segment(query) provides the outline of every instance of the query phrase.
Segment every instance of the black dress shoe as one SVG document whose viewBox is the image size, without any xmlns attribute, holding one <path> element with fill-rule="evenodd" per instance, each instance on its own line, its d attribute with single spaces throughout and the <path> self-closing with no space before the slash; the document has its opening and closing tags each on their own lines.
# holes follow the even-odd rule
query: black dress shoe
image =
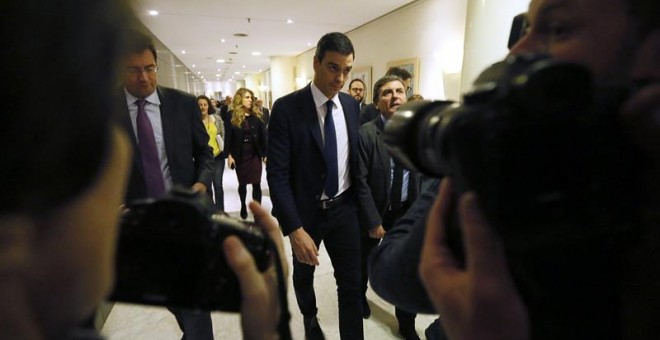
<svg viewBox="0 0 660 340">
<path fill-rule="evenodd" d="M 438 318 L 426 328 L 425 333 L 427 340 L 448 340 L 448 337 L 444 331 L 440 322 L 439 318 Z"/>
<path fill-rule="evenodd" d="M 324 340 L 325 338 L 320 326 L 318 320 L 316 316 L 310 317 L 305 316 L 304 321 L 305 339 L 310 340 Z"/>
<path fill-rule="evenodd" d="M 244 220 L 246 219 L 248 215 L 246 206 L 242 206 L 240 212 L 240 217 Z"/>
<path fill-rule="evenodd" d="M 362 315 L 363 319 L 367 319 L 370 317 L 371 313 L 370 307 L 366 298 L 367 297 L 363 297 L 362 302 Z"/>
</svg>

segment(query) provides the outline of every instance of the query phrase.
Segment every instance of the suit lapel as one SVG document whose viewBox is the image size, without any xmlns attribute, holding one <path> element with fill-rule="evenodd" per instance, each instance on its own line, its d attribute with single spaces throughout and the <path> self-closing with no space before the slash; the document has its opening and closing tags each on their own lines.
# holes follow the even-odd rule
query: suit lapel
<svg viewBox="0 0 660 340">
<path fill-rule="evenodd" d="M 126 132 L 130 137 L 131 142 L 133 149 L 134 154 L 132 158 L 133 158 L 134 167 L 143 175 L 143 170 L 141 161 L 139 161 L 141 158 L 138 144 L 137 139 L 127 104 L 127 99 L 126 97 L 123 86 L 120 90 L 120 99 L 119 103 L 121 103 L 122 113 L 121 123 L 124 128 Z"/>
<path fill-rule="evenodd" d="M 307 126 L 311 133 L 313 138 L 321 152 L 324 152 L 324 146 L 321 133 L 317 110 L 312 94 L 311 89 L 311 85 L 309 85 L 302 90 L 301 94 L 303 97 L 300 103 L 301 106 L 300 111 L 305 114 L 305 118 L 307 122 Z"/>
<path fill-rule="evenodd" d="M 339 99 L 342 105 L 344 116 L 346 123 L 349 140 L 349 151 L 355 142 L 355 146 L 357 146 L 357 136 L 359 128 L 359 112 L 355 110 L 356 105 L 351 105 L 351 102 L 347 100 L 343 93 L 339 93 Z M 346 95 L 347 97 L 352 99 L 350 96 Z"/>
<path fill-rule="evenodd" d="M 382 135 L 384 131 L 384 123 L 379 115 L 375 120 L 375 124 L 377 128 L 376 135 L 377 133 L 377 139 L 378 147 L 377 149 L 380 154 L 381 165 L 384 173 L 385 173 L 384 179 L 385 179 L 387 191 L 386 192 L 388 196 L 388 202 L 391 189 L 390 189 L 392 178 L 391 157 L 386 148 L 383 141 Z"/>
<path fill-rule="evenodd" d="M 163 138 L 165 146 L 166 155 L 170 161 L 174 159 L 172 153 L 171 155 L 172 150 L 175 150 L 174 131 L 174 115 L 176 114 L 174 105 L 170 99 L 163 90 L 159 87 L 157 87 L 157 93 L 161 104 L 160 105 L 161 122 L 163 131 Z"/>
</svg>

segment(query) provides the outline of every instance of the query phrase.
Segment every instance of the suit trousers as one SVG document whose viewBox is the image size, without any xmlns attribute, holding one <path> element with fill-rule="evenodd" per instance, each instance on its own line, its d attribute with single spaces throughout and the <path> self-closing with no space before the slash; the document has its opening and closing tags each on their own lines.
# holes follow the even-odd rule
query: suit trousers
<svg viewBox="0 0 660 340">
<path fill-rule="evenodd" d="M 368 270 L 367 265 L 370 252 L 379 244 L 380 240 L 369 237 L 368 232 L 366 231 L 361 233 L 361 247 L 362 251 L 361 256 L 361 277 L 362 295 L 364 296 L 367 290 L 368 274 Z M 387 232 L 393 227 L 397 220 L 403 216 L 410 206 L 409 201 L 403 204 L 400 209 L 387 211 L 382 218 L 383 227 Z M 408 312 L 395 306 L 395 314 L 400 326 L 404 324 L 414 327 L 414 321 L 417 314 Z"/>
<path fill-rule="evenodd" d="M 183 333 L 182 340 L 214 340 L 211 317 L 209 312 L 193 311 L 180 308 L 168 307 L 168 310 L 173 313 L 179 326 Z"/>
<path fill-rule="evenodd" d="M 317 247 L 323 242 L 333 265 L 335 279 L 337 284 L 340 337 L 345 340 L 364 339 L 360 287 L 360 241 L 359 226 L 356 207 L 356 199 L 352 198 L 339 205 L 325 210 L 317 208 L 316 221 L 315 225 L 309 226 L 304 226 L 306 231 L 314 241 Z M 315 267 L 299 262 L 293 255 L 293 284 L 298 304 L 301 312 L 304 316 L 311 317 L 317 315 L 317 306 L 313 283 Z"/>
</svg>

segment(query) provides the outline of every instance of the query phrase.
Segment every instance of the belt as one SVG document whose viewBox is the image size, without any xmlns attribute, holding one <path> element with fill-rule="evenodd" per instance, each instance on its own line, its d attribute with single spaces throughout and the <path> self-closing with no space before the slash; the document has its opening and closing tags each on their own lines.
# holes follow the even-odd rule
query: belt
<svg viewBox="0 0 660 340">
<path fill-rule="evenodd" d="M 348 200 L 349 196 L 347 192 L 349 190 L 345 191 L 341 194 L 330 199 L 322 200 L 318 201 L 318 206 L 320 209 L 325 210 L 333 208 L 343 203 Z"/>
</svg>

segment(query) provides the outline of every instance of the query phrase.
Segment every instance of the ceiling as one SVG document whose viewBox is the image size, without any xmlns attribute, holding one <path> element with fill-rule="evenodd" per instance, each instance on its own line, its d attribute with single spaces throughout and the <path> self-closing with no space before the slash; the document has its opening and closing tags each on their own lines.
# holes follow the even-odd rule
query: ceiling
<svg viewBox="0 0 660 340">
<path fill-rule="evenodd" d="M 295 56 L 312 48 L 323 34 L 334 31 L 347 32 L 416 0 L 230 0 L 143 0 L 135 4 L 135 9 L 142 22 L 161 41 L 191 70 L 208 81 L 226 81 L 232 78 L 243 79 L 246 74 L 258 73 L 269 68 L 271 56 Z M 150 10 L 158 11 L 158 15 L 149 15 Z M 247 34 L 240 38 L 235 34 Z M 256 57 L 252 52 L 261 52 Z M 289 18 L 294 23 L 286 23 Z"/>
</svg>

